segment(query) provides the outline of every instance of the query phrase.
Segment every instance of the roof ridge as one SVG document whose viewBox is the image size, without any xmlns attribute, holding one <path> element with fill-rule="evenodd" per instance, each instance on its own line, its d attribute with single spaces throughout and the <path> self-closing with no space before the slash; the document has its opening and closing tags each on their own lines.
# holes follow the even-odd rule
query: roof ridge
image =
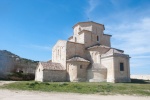
<svg viewBox="0 0 150 100">
<path fill-rule="evenodd" d="M 65 69 L 62 65 L 61 63 L 51 62 L 40 62 L 43 67 L 43 69 L 50 70 L 65 70 Z"/>
<path fill-rule="evenodd" d="M 79 56 L 75 56 L 67 60 L 68 62 L 73 61 L 77 61 L 86 62 L 90 62 L 90 61 L 85 59 L 85 58 Z"/>
</svg>

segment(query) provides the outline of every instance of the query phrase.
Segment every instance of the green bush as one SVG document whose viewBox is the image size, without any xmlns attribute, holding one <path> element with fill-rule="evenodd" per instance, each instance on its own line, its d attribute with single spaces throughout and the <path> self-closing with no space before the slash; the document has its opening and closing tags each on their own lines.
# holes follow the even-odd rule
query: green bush
<svg viewBox="0 0 150 100">
<path fill-rule="evenodd" d="M 34 74 L 28 74 L 17 72 L 13 73 L 10 73 L 8 76 L 8 80 L 19 81 L 25 81 L 34 80 L 35 76 Z"/>
</svg>

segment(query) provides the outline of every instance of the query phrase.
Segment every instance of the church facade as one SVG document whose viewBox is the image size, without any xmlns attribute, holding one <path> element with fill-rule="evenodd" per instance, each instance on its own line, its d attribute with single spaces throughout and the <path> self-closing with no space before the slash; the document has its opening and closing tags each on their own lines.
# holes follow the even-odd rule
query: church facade
<svg viewBox="0 0 150 100">
<path fill-rule="evenodd" d="M 121 50 L 111 47 L 111 40 L 110 42 L 111 35 L 107 34 L 104 34 L 105 27 L 101 24 L 91 21 L 87 22 L 80 22 L 74 25 L 73 28 L 73 36 L 69 37 L 67 41 L 63 40 L 59 40 L 55 45 L 53 48 L 52 53 L 52 60 L 47 62 L 39 62 L 39 63 L 36 69 L 35 80 L 38 81 L 57 81 L 64 82 L 62 81 L 79 82 L 114 82 L 112 83 L 119 82 L 130 82 L 130 59 L 129 55 L 125 54 L 123 50 Z"/>
</svg>

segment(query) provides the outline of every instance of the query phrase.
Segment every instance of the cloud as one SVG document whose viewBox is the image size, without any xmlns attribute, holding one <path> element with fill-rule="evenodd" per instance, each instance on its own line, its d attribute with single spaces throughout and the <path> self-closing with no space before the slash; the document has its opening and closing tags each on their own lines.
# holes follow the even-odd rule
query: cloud
<svg viewBox="0 0 150 100">
<path fill-rule="evenodd" d="M 131 67 L 132 71 L 130 72 L 135 72 L 133 71 L 138 70 L 137 74 L 138 73 L 142 72 L 143 67 L 144 68 L 148 68 L 150 65 L 149 61 L 150 59 L 150 38 L 149 40 L 150 34 L 150 13 L 149 6 L 145 6 L 145 2 L 140 3 L 133 6 L 128 6 L 134 1 L 128 1 L 130 0 L 125 1 L 115 0 L 111 0 L 107 2 L 106 2 L 103 0 L 101 1 L 89 0 L 88 4 L 89 4 L 88 8 L 86 10 L 86 14 L 89 18 L 90 17 L 92 16 L 93 20 L 100 23 L 104 23 L 106 29 L 104 33 L 108 34 L 107 33 L 112 35 L 111 42 L 113 47 L 124 50 L 127 55 L 128 53 L 131 57 Z M 95 8 L 99 8 L 98 12 L 95 12 L 98 10 Z M 104 12 L 102 17 L 101 14 L 102 12 Z M 111 7 L 105 7 L 109 5 Z M 103 8 L 103 9 L 99 9 L 101 8 Z"/>
<path fill-rule="evenodd" d="M 85 11 L 85 12 L 88 18 L 89 17 L 90 17 L 91 12 L 95 10 L 94 9 L 99 5 L 99 0 L 88 0 L 88 6 Z"/>
<path fill-rule="evenodd" d="M 150 64 L 148 60 L 150 60 L 150 38 L 149 40 L 150 34 L 150 17 L 146 17 L 141 19 L 140 19 L 133 23 L 128 22 L 124 23 L 116 24 L 110 26 L 106 26 L 107 30 L 112 34 L 112 46 L 126 51 L 124 52 L 128 54 L 131 56 L 131 67 L 135 67 L 142 68 L 150 66 Z"/>
<path fill-rule="evenodd" d="M 114 42 L 113 44 L 114 46 L 116 45 L 121 48 L 127 50 L 127 53 L 134 55 L 138 55 L 148 53 L 150 53 L 150 44 L 149 46 L 150 40 L 149 38 L 150 34 L 150 18 L 144 18 L 139 21 L 135 23 L 133 23 L 123 24 L 125 23 L 119 24 L 110 28 L 112 35 L 113 33 L 113 38 L 118 41 L 121 41 L 121 43 Z M 115 29 L 113 29 L 113 27 L 118 27 Z"/>
</svg>

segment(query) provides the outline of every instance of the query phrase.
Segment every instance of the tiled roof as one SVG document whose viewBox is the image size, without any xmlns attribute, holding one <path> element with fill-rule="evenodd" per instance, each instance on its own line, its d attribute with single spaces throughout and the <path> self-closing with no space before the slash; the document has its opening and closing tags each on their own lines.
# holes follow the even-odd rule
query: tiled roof
<svg viewBox="0 0 150 100">
<path fill-rule="evenodd" d="M 61 64 L 60 63 L 46 62 L 40 62 L 43 67 L 43 69 L 50 70 L 65 70 Z"/>
<path fill-rule="evenodd" d="M 123 51 L 112 48 L 110 50 L 104 54 L 102 54 L 102 58 L 104 56 L 107 56 L 115 54 L 123 54 Z"/>
<path fill-rule="evenodd" d="M 117 49 L 113 48 L 112 47 L 109 51 L 104 54 L 101 55 L 101 57 L 105 57 L 115 55 L 124 56 L 129 57 L 129 55 L 123 53 L 125 52 L 122 50 Z"/>
<path fill-rule="evenodd" d="M 47 61 L 47 62 L 51 63 L 53 61 L 51 60 Z"/>
<path fill-rule="evenodd" d="M 111 48 L 107 53 L 107 54 L 111 54 L 116 53 L 123 54 L 123 51 L 117 49 Z"/>
<path fill-rule="evenodd" d="M 86 21 L 88 22 L 79 22 L 74 25 L 73 28 L 80 24 L 85 23 L 92 23 L 100 25 L 102 25 L 104 28 L 105 29 L 104 25 L 102 24 L 91 21 Z"/>
<path fill-rule="evenodd" d="M 86 49 L 90 49 L 100 47 L 107 48 L 109 50 L 104 54 L 112 54 L 116 53 L 119 54 L 123 54 L 125 52 L 123 50 L 119 50 L 119 49 L 109 47 L 104 45 L 98 44 L 91 46 L 86 48 Z"/>
<path fill-rule="evenodd" d="M 83 58 L 79 57 L 72 57 L 72 58 L 67 60 L 68 62 L 71 61 L 76 61 L 87 62 L 91 62 Z"/>
<path fill-rule="evenodd" d="M 84 32 L 93 33 L 91 31 L 87 30 L 83 30 L 78 33 L 79 34 L 80 34 Z"/>
<path fill-rule="evenodd" d="M 88 49 L 95 48 L 99 47 L 110 48 L 110 47 L 104 45 L 98 44 L 85 48 Z"/>
<path fill-rule="evenodd" d="M 69 40 L 73 38 L 73 36 L 71 36 L 68 38 Z"/>
<path fill-rule="evenodd" d="M 107 34 L 102 34 L 105 35 L 111 36 L 113 35 Z"/>
</svg>

